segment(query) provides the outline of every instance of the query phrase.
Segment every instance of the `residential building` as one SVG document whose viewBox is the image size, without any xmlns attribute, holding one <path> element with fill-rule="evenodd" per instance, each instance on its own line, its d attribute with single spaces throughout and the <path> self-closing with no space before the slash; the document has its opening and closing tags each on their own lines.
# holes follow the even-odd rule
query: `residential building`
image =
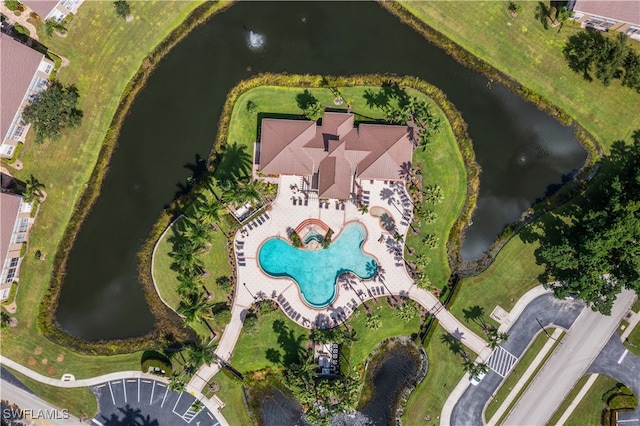
<svg viewBox="0 0 640 426">
<path fill-rule="evenodd" d="M 2 192 L 0 195 L 0 259 L 2 267 L 0 274 L 0 301 L 8 299 L 12 283 L 18 279 L 22 247 L 27 242 L 30 229 L 33 222 L 31 215 L 32 205 L 24 201 L 22 196 L 10 193 Z"/>
<path fill-rule="evenodd" d="M 0 147 L 0 157 L 8 158 L 12 156 L 18 143 L 24 142 L 29 126 L 22 118 L 22 112 L 32 98 L 47 87 L 48 80 L 55 64 L 42 54 L 4 34 L 0 34 L 0 92 L 1 96 L 0 127 L 0 133 L 2 140 Z"/>
<path fill-rule="evenodd" d="M 413 148 L 412 127 L 396 125 L 364 124 L 354 125 L 354 114 L 346 113 L 326 112 L 321 121 L 321 125 L 309 120 L 263 119 L 261 125 L 260 142 L 256 143 L 254 165 L 254 172 L 257 177 L 265 178 L 289 175 L 301 176 L 305 191 L 317 193 L 318 198 L 344 199 L 353 199 L 358 195 L 359 181 L 364 180 L 375 180 L 398 181 L 403 180 L 401 173 L 411 162 Z"/>
<path fill-rule="evenodd" d="M 58 22 L 60 22 L 65 19 L 69 13 L 76 14 L 78 9 L 85 0 L 23 0 L 22 3 L 26 5 L 41 17 L 43 21 L 48 19 L 52 19 Z"/>
<path fill-rule="evenodd" d="M 581 24 L 582 28 L 593 28 L 602 31 L 614 31 L 624 33 L 633 39 L 640 40 L 640 1 L 626 1 L 576 0 L 569 2 L 569 9 L 573 11 L 573 15 L 572 19 Z"/>
</svg>

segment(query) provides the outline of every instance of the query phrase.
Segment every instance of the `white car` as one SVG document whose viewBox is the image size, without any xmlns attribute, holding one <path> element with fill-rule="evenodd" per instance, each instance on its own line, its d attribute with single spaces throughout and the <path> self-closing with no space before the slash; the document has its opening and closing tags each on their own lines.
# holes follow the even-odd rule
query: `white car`
<svg viewBox="0 0 640 426">
<path fill-rule="evenodd" d="M 486 373 L 482 372 L 484 373 L 479 373 L 478 375 L 474 376 L 473 375 L 470 379 L 471 384 L 475 386 L 479 384 L 486 375 Z"/>
</svg>

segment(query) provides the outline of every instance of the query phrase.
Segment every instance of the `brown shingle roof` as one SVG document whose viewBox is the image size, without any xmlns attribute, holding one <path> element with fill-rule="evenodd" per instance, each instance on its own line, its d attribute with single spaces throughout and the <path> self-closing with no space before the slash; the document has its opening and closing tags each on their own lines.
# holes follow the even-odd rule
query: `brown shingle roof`
<svg viewBox="0 0 640 426">
<path fill-rule="evenodd" d="M 573 9 L 576 12 L 581 12 L 604 17 L 633 24 L 640 24 L 640 1 L 635 0 L 627 1 L 621 1 L 581 0 L 577 0 Z"/>
<path fill-rule="evenodd" d="M 22 197 L 8 193 L 0 193 L 0 261 L 0 265 L 4 265 L 5 260 L 13 231 L 20 204 Z"/>
<path fill-rule="evenodd" d="M 322 126 L 318 126 L 312 121 L 266 119 L 262 121 L 259 165 L 258 170 L 268 174 L 301 175 L 310 175 L 318 171 L 319 175 L 319 196 L 325 198 L 348 198 L 351 185 L 351 178 L 357 172 L 359 178 L 394 180 L 399 179 L 399 173 L 402 163 L 411 161 L 413 147 L 409 135 L 409 128 L 405 126 L 362 124 L 355 129 L 353 114 L 327 112 L 322 120 Z"/>
<path fill-rule="evenodd" d="M 44 20 L 51 11 L 58 4 L 58 0 L 22 0 L 21 2 L 27 6 L 35 12 Z"/>
<path fill-rule="evenodd" d="M 0 126 L 0 138 L 4 138 L 18 110 L 41 61 L 44 56 L 40 53 L 18 42 L 6 35 L 0 34 L 0 89 L 1 99 Z"/>
</svg>

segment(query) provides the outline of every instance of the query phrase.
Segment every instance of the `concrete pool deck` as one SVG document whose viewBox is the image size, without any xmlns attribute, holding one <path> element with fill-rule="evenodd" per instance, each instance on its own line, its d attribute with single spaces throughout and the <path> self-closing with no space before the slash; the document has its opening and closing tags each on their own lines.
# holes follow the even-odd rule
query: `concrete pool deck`
<svg viewBox="0 0 640 426">
<path fill-rule="evenodd" d="M 486 341 L 472 332 L 445 309 L 434 295 L 416 286 L 406 270 L 403 258 L 403 246 L 381 227 L 379 218 L 368 213 L 362 214 L 354 203 L 348 202 L 338 206 L 333 199 L 327 206 L 311 196 L 305 201 L 305 195 L 296 188 L 303 187 L 301 176 L 284 176 L 280 177 L 277 197 L 268 209 L 237 232 L 234 242 L 235 261 L 237 268 L 237 283 L 234 302 L 231 311 L 231 322 L 226 326 L 215 354 L 226 363 L 233 357 L 233 349 L 239 337 L 247 310 L 258 300 L 274 300 L 291 320 L 306 328 L 323 327 L 332 327 L 345 321 L 360 304 L 374 298 L 393 295 L 410 297 L 428 311 L 434 313 L 441 326 L 476 353 L 485 358 L 491 353 Z M 288 228 L 294 228 L 307 219 L 320 219 L 335 231 L 334 239 L 348 222 L 357 222 L 363 224 L 368 234 L 361 250 L 377 258 L 380 274 L 372 280 L 339 280 L 337 297 L 328 307 L 317 309 L 304 303 L 297 284 L 290 279 L 270 277 L 263 272 L 258 264 L 257 255 L 259 248 L 264 241 L 275 236 L 286 238 Z M 363 181 L 363 192 L 370 208 L 376 206 L 383 207 L 392 215 L 399 233 L 405 237 L 412 217 L 412 206 L 402 184 L 380 181 Z M 201 367 L 190 383 L 190 387 L 201 391 L 206 384 L 220 369 L 218 363 Z"/>
</svg>

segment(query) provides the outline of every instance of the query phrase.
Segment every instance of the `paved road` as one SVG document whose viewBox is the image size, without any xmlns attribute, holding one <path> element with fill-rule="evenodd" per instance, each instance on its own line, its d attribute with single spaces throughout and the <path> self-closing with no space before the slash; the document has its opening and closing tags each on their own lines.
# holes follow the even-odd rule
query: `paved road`
<svg viewBox="0 0 640 426">
<path fill-rule="evenodd" d="M 584 309 L 584 303 L 577 301 L 570 301 L 558 300 L 551 294 L 546 293 L 530 302 L 510 329 L 508 341 L 500 346 L 518 358 L 522 355 L 536 335 L 541 332 L 541 328 L 536 318 L 546 326 L 551 324 L 568 330 Z M 483 416 L 483 410 L 490 397 L 497 389 L 503 379 L 492 370 L 477 386 L 469 386 L 458 401 L 453 410 L 450 423 L 454 425 L 479 425 L 484 423 Z"/>
<path fill-rule="evenodd" d="M 584 309 L 580 317 L 574 324 L 560 346 L 555 351 L 524 393 L 520 400 L 505 420 L 504 425 L 546 424 L 555 411 L 578 381 L 584 374 L 617 328 L 621 320 L 628 310 L 635 299 L 635 292 L 625 289 L 619 294 L 613 307 L 611 316 L 604 316 L 589 309 Z"/>
<path fill-rule="evenodd" d="M 1 384 L 1 398 L 15 404 L 23 410 L 24 418 L 22 421 L 25 425 L 58 426 L 62 426 L 83 425 L 78 419 L 68 414 L 65 409 L 52 406 L 35 395 L 24 390 L 2 379 Z M 11 412 L 6 409 L 1 412 L 3 419 L 17 419 L 13 417 Z"/>
<path fill-rule="evenodd" d="M 633 390 L 635 395 L 640 395 L 640 357 L 628 352 L 621 342 L 616 332 L 609 340 L 601 352 L 593 363 L 588 369 L 588 373 L 595 373 L 608 375 L 621 382 Z M 624 422 L 620 422 L 621 426 L 640 426 L 640 406 L 635 411 L 627 413 L 620 413 L 619 420 L 624 420 Z"/>
</svg>

